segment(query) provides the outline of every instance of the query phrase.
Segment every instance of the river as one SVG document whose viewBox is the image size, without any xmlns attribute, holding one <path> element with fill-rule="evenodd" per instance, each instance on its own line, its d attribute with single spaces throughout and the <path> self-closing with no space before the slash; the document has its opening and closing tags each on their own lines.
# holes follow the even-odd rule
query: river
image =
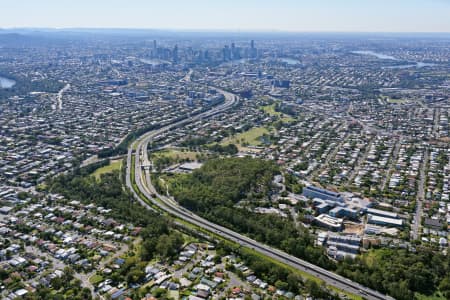
<svg viewBox="0 0 450 300">
<path fill-rule="evenodd" d="M 2 88 L 4 89 L 13 87 L 16 83 L 17 82 L 13 80 L 8 78 L 2 77 L 0 75 L 0 88 Z"/>
<path fill-rule="evenodd" d="M 140 59 L 141 62 L 147 64 L 154 66 L 165 64 L 172 64 L 168 61 L 167 61 L 159 59 Z"/>
<path fill-rule="evenodd" d="M 280 58 L 281 62 L 287 63 L 289 65 L 295 65 L 300 64 L 300 61 L 296 59 L 285 57 L 284 58 Z"/>
<path fill-rule="evenodd" d="M 351 53 L 363 55 L 367 55 L 374 56 L 380 59 L 394 60 L 398 60 L 398 59 L 392 56 L 368 50 L 365 50 L 361 51 L 351 51 Z"/>
<path fill-rule="evenodd" d="M 245 64 L 245 63 L 249 62 L 249 60 L 244 58 L 242 59 L 240 59 L 228 61 L 221 64 L 220 66 L 233 66 L 241 64 Z"/>
<path fill-rule="evenodd" d="M 433 63 L 420 62 L 410 61 L 405 61 L 405 64 L 402 64 L 389 66 L 381 67 L 384 69 L 398 69 L 414 68 L 432 67 L 437 65 Z M 380 59 L 387 60 L 399 61 L 401 60 L 393 56 L 380 53 L 368 50 L 362 50 L 360 51 L 351 51 L 351 53 L 363 55 L 368 55 L 376 57 Z"/>
<path fill-rule="evenodd" d="M 402 65 L 397 65 L 384 67 L 382 68 L 391 69 L 403 69 L 415 67 L 417 68 L 430 67 L 436 66 L 437 65 L 433 63 L 417 62 L 417 63 Z"/>
</svg>

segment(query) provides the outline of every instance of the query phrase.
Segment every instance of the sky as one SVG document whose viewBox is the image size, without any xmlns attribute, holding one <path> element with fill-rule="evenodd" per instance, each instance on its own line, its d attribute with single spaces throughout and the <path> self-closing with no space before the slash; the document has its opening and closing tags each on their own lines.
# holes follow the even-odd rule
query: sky
<svg viewBox="0 0 450 300">
<path fill-rule="evenodd" d="M 334 32 L 450 32 L 450 0 L 276 0 L 110 0 L 0 0 L 0 28 L 35 27 L 58 28 L 134 28 L 202 30 L 253 31 Z"/>
</svg>

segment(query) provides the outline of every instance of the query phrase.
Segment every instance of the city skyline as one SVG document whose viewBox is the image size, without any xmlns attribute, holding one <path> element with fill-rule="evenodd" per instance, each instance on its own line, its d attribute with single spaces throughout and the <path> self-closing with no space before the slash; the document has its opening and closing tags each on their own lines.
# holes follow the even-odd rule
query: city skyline
<svg viewBox="0 0 450 300">
<path fill-rule="evenodd" d="M 323 0 L 311 2 L 286 0 L 278 1 L 241 1 L 233 0 L 225 2 L 198 0 L 186 2 L 187 1 L 173 0 L 164 2 L 135 0 L 128 4 L 115 0 L 110 1 L 100 0 L 91 3 L 85 0 L 75 2 L 46 0 L 40 1 L 19 0 L 2 5 L 0 16 L 0 28 L 133 28 L 152 29 L 234 31 L 270 31 L 293 32 L 436 32 L 445 33 L 450 32 L 450 19 L 447 17 L 450 11 L 450 2 L 442 0 L 423 1 L 415 0 L 411 1 L 399 0 L 394 2 L 385 0 L 375 1 L 368 0 L 362 1 L 349 0 L 337 1 Z"/>
</svg>

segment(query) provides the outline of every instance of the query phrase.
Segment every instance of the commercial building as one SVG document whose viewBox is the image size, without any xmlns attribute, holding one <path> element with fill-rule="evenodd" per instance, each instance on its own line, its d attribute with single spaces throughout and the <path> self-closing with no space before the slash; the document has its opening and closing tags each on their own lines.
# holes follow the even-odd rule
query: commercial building
<svg viewBox="0 0 450 300">
<path fill-rule="evenodd" d="M 377 215 L 368 214 L 368 223 L 371 224 L 375 224 L 384 226 L 399 227 L 403 226 L 403 220 L 386 217 L 377 216 Z"/>
<path fill-rule="evenodd" d="M 346 244 L 359 246 L 361 242 L 361 238 L 355 235 L 341 235 L 337 234 L 329 233 L 328 238 L 328 242 L 330 242 Z"/>
<path fill-rule="evenodd" d="M 315 207 L 315 210 L 318 212 L 316 213 L 322 214 L 327 212 L 333 207 L 327 203 L 323 202 L 324 203 L 321 203 Z"/>
<path fill-rule="evenodd" d="M 357 218 L 358 214 L 359 213 L 355 210 L 350 208 L 337 206 L 329 211 L 329 215 L 333 217 L 341 218 L 344 217 L 353 218 Z"/>
<path fill-rule="evenodd" d="M 308 186 L 303 189 L 303 193 L 302 194 L 306 197 L 313 199 L 311 198 L 319 198 L 325 200 L 330 200 L 336 202 L 344 202 L 344 200 L 340 194 L 335 192 L 330 191 L 316 187 L 312 186 Z"/>
<path fill-rule="evenodd" d="M 381 210 L 371 208 L 367 208 L 366 210 L 367 214 L 369 214 L 382 217 L 397 219 L 399 219 L 399 215 L 397 213 Z"/>
<path fill-rule="evenodd" d="M 318 225 L 319 226 L 326 228 L 333 231 L 338 231 L 342 230 L 343 221 L 344 220 L 339 218 L 335 218 L 325 214 L 322 214 L 314 218 L 314 223 Z"/>
<path fill-rule="evenodd" d="M 399 229 L 395 228 L 389 228 L 372 224 L 366 224 L 364 231 L 365 234 L 372 235 L 379 235 L 384 234 L 386 235 L 397 236 Z"/>
</svg>

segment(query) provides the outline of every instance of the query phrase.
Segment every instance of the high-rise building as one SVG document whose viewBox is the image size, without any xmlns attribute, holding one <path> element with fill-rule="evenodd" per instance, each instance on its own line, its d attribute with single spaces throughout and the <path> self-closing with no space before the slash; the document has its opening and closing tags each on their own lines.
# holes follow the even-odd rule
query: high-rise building
<svg viewBox="0 0 450 300">
<path fill-rule="evenodd" d="M 224 61 L 228 61 L 231 60 L 231 51 L 228 45 L 225 45 L 222 51 L 223 51 L 223 59 Z"/>
<path fill-rule="evenodd" d="M 178 47 L 176 44 L 172 52 L 172 59 L 173 63 L 178 63 Z"/>
<path fill-rule="evenodd" d="M 256 58 L 257 56 L 257 49 L 256 49 L 254 44 L 254 40 L 251 40 L 250 45 L 249 57 L 252 58 Z"/>
<path fill-rule="evenodd" d="M 153 40 L 153 49 L 151 51 L 151 58 L 157 58 L 157 44 L 156 40 Z"/>
<path fill-rule="evenodd" d="M 236 60 L 241 58 L 240 52 L 240 48 L 235 46 L 235 43 L 232 43 L 231 46 L 231 55 L 233 60 Z"/>
</svg>

